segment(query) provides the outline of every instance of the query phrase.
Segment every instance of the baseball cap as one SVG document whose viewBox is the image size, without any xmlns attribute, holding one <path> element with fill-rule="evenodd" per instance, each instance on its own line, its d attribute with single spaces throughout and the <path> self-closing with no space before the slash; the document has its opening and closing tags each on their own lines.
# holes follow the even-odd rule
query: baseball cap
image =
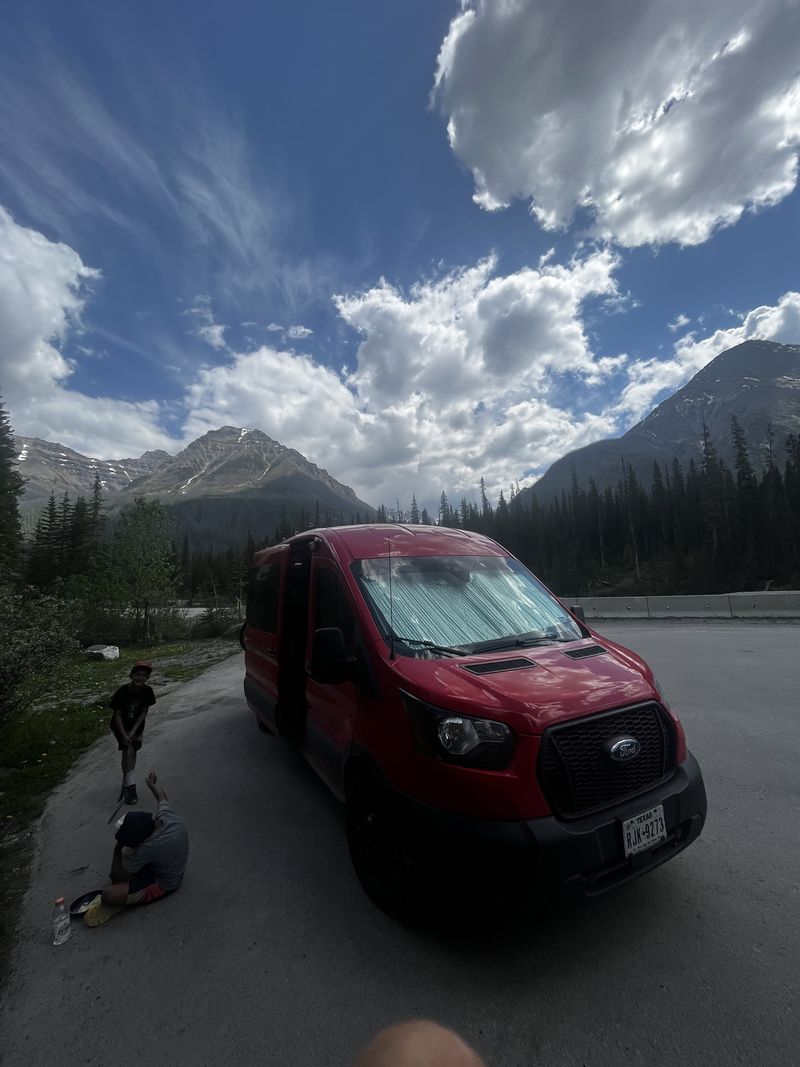
<svg viewBox="0 0 800 1067">
<path fill-rule="evenodd" d="M 154 819 L 149 813 L 137 811 L 127 813 L 115 836 L 117 841 L 121 846 L 135 848 L 154 832 L 155 826 Z"/>
</svg>

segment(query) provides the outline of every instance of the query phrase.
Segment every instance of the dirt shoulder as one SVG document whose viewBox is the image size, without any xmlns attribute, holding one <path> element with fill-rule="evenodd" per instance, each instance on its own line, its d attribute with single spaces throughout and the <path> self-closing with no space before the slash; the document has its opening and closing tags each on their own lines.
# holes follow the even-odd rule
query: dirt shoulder
<svg viewBox="0 0 800 1067">
<path fill-rule="evenodd" d="M 97 739 L 107 733 L 110 714 L 107 705 L 113 691 L 126 681 L 131 662 L 145 658 L 154 665 L 150 681 L 158 701 L 191 679 L 242 650 L 234 638 L 214 638 L 143 649 L 123 649 L 119 661 L 93 661 L 77 657 L 51 686 L 44 688 L 40 698 L 14 726 L 6 729 L 0 738 L 0 987 L 7 980 L 20 903 L 26 890 L 36 841 L 37 823 L 52 789 L 67 777 L 76 761 Z"/>
</svg>

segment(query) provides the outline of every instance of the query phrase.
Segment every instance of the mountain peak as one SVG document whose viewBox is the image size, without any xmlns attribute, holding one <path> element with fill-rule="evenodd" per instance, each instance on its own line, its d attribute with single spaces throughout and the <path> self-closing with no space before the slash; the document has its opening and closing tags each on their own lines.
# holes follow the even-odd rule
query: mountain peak
<svg viewBox="0 0 800 1067">
<path fill-rule="evenodd" d="M 26 483 L 22 507 L 26 528 L 30 532 L 43 505 L 52 490 L 60 497 L 66 492 L 73 499 L 90 494 L 98 473 L 111 511 L 130 503 L 137 496 L 154 496 L 172 510 L 182 528 L 195 543 L 239 546 L 251 532 L 260 537 L 271 537 L 278 522 L 307 524 L 316 519 L 329 525 L 374 516 L 374 509 L 358 498 L 352 488 L 341 483 L 296 450 L 288 448 L 257 429 L 227 426 L 206 432 L 174 456 L 160 450 L 148 451 L 137 460 L 100 460 L 84 456 L 60 445 L 33 438 L 16 437 L 17 465 Z"/>
<path fill-rule="evenodd" d="M 544 498 L 570 490 L 574 473 L 579 485 L 587 489 L 592 479 L 599 491 L 618 482 L 623 466 L 632 468 L 645 488 L 651 485 L 653 465 L 669 466 L 676 457 L 685 468 L 692 459 L 700 463 L 704 425 L 719 457 L 731 467 L 735 461 L 731 439 L 731 417 L 735 416 L 744 434 L 754 468 L 761 469 L 771 433 L 775 448 L 782 449 L 787 434 L 800 432 L 800 345 L 787 345 L 769 341 L 749 340 L 719 354 L 679 390 L 656 406 L 645 418 L 620 437 L 596 442 L 570 453 L 555 462 L 535 485 L 525 492 Z"/>
<path fill-rule="evenodd" d="M 783 373 L 796 374 L 800 361 L 800 345 L 787 345 L 771 341 L 750 339 L 719 354 L 695 375 L 692 381 L 697 382 L 715 381 L 725 378 L 747 377 L 757 379 L 764 377 L 773 378 Z"/>
</svg>

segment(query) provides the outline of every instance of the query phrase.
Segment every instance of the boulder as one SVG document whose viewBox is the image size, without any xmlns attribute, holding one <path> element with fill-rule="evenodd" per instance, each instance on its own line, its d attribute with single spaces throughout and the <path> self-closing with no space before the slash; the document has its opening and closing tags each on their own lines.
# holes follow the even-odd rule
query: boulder
<svg viewBox="0 0 800 1067">
<path fill-rule="evenodd" d="M 97 644 L 88 647 L 85 652 L 87 658 L 93 660 L 113 660 L 118 659 L 120 654 L 118 646 Z"/>
</svg>

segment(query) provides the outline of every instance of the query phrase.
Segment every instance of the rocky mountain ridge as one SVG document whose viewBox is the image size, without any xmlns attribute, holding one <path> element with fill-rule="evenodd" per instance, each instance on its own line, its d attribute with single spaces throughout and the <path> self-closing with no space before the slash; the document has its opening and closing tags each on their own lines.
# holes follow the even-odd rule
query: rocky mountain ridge
<svg viewBox="0 0 800 1067">
<path fill-rule="evenodd" d="M 242 493 L 257 490 L 273 481 L 299 474 L 310 478 L 332 492 L 365 507 L 351 488 L 337 481 L 325 470 L 307 460 L 302 454 L 275 441 L 261 431 L 228 426 L 206 433 L 173 457 L 169 457 L 154 469 L 122 487 L 123 493 L 135 495 L 156 495 L 164 498 L 193 497 Z"/>
<path fill-rule="evenodd" d="M 800 433 L 800 345 L 787 345 L 766 341 L 747 341 L 716 356 L 684 386 L 655 407 L 643 420 L 618 438 L 599 441 L 569 453 L 556 461 L 536 484 L 522 492 L 544 500 L 570 490 L 574 473 L 579 486 L 588 489 L 591 479 L 600 491 L 617 483 L 624 468 L 632 467 L 644 488 L 650 490 L 654 462 L 668 468 L 676 456 L 685 469 L 691 460 L 701 463 L 704 425 L 719 457 L 733 470 L 735 458 L 731 435 L 731 416 L 735 416 L 743 431 L 754 469 L 763 470 L 771 439 L 777 462 L 782 466 L 785 440 L 790 433 Z"/>
<path fill-rule="evenodd" d="M 141 457 L 116 460 L 104 460 L 86 456 L 66 446 L 36 438 L 15 436 L 18 469 L 25 482 L 25 491 L 22 503 L 24 510 L 37 510 L 53 491 L 59 500 L 67 492 L 72 500 L 80 496 L 89 496 L 92 492 L 97 474 L 105 493 L 110 495 L 120 491 L 137 480 L 150 474 L 165 461 L 170 458 L 168 453 L 158 450 L 145 452 Z"/>
<path fill-rule="evenodd" d="M 18 468 L 26 482 L 20 510 L 27 533 L 31 533 L 41 509 L 52 491 L 59 500 L 66 492 L 72 500 L 91 495 L 97 473 L 104 491 L 107 511 L 112 515 L 138 496 L 159 499 L 174 514 L 178 530 L 188 534 L 196 546 L 238 545 L 251 533 L 262 540 L 270 535 L 280 518 L 292 525 L 303 515 L 335 522 L 349 522 L 358 517 L 369 519 L 375 510 L 356 496 L 355 492 L 295 450 L 276 442 L 260 431 L 227 426 L 205 434 L 174 456 L 162 451 L 148 452 L 137 459 L 110 461 L 84 456 L 62 445 L 33 438 L 17 437 Z"/>
</svg>

